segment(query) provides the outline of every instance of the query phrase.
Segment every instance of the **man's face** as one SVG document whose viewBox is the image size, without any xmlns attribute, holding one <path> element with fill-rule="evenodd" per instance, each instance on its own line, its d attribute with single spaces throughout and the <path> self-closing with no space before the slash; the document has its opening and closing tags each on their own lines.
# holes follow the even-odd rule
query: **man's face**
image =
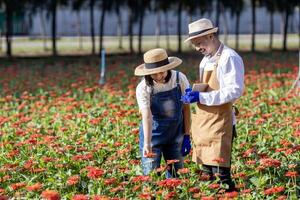
<svg viewBox="0 0 300 200">
<path fill-rule="evenodd" d="M 211 55 L 213 51 L 213 47 L 212 40 L 213 36 L 211 35 L 204 35 L 206 36 L 199 37 L 191 40 L 191 42 L 195 49 L 205 56 L 210 55 Z"/>
</svg>

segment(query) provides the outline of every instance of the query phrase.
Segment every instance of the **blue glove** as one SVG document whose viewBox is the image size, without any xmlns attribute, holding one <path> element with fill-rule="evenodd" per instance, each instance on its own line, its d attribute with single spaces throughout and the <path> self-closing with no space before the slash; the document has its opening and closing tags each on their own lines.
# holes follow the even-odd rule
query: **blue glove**
<svg viewBox="0 0 300 200">
<path fill-rule="evenodd" d="M 184 156 L 188 155 L 191 149 L 191 147 L 190 136 L 188 135 L 184 135 L 182 146 L 181 151 L 182 155 Z"/>
<path fill-rule="evenodd" d="M 200 101 L 199 96 L 200 93 L 197 91 L 192 91 L 192 89 L 191 88 L 187 88 L 185 91 L 185 95 L 183 96 L 181 96 L 181 101 L 186 104 L 195 103 L 193 102 L 198 102 Z"/>
</svg>

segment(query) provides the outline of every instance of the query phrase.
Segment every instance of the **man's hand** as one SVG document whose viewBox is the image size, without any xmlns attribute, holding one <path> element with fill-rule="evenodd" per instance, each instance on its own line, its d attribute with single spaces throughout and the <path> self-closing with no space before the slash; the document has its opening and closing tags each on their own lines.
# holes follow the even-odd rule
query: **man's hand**
<svg viewBox="0 0 300 200">
<path fill-rule="evenodd" d="M 189 154 L 191 149 L 191 147 L 190 136 L 188 135 L 184 135 L 182 146 L 181 151 L 182 155 L 185 156 Z"/>
<path fill-rule="evenodd" d="M 199 102 L 199 97 L 200 93 L 197 91 L 192 91 L 192 89 L 191 88 L 187 88 L 185 91 L 185 95 L 183 96 L 181 96 L 181 101 L 186 104 L 195 103 L 195 102 Z"/>
</svg>

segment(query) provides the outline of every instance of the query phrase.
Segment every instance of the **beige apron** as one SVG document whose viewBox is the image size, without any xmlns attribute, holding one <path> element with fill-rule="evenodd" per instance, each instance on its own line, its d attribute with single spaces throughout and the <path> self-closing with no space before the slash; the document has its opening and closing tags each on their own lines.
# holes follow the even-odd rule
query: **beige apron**
<svg viewBox="0 0 300 200">
<path fill-rule="evenodd" d="M 193 161 L 199 164 L 203 164 L 215 166 L 230 167 L 232 136 L 233 121 L 232 116 L 232 103 L 228 103 L 218 106 L 208 106 L 198 103 L 196 109 L 196 114 L 192 114 L 192 122 L 191 129 L 193 141 Z M 202 80 L 209 85 L 205 92 L 219 89 L 219 83 L 217 79 L 217 63 L 212 71 L 204 71 Z M 222 50 L 218 55 L 220 57 Z"/>
</svg>

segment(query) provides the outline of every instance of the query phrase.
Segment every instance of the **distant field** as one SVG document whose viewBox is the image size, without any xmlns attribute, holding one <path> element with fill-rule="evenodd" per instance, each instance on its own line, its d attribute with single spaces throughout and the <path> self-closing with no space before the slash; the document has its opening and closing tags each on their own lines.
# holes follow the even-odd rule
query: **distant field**
<svg viewBox="0 0 300 200">
<path fill-rule="evenodd" d="M 52 53 L 51 46 L 52 48 L 51 39 L 47 39 L 47 51 L 44 50 L 43 42 L 44 41 L 38 38 L 18 37 L 13 39 L 12 48 L 13 55 L 18 56 L 47 55 L 51 55 Z M 59 55 L 74 55 L 91 54 L 91 41 L 90 37 L 82 37 L 82 48 L 80 48 L 79 37 L 60 37 L 57 41 L 57 49 Z M 104 46 L 106 49 L 107 53 L 124 53 L 129 52 L 129 40 L 127 36 L 123 36 L 123 49 L 119 49 L 119 37 L 108 36 L 104 38 Z M 269 51 L 269 35 L 265 35 L 256 35 L 256 49 L 259 51 Z M 156 36 L 143 36 L 142 46 L 144 51 L 157 47 Z M 244 51 L 249 51 L 251 46 L 251 35 L 240 35 L 239 40 L 239 50 Z M 299 50 L 299 36 L 296 34 L 292 34 L 288 36 L 287 46 L 288 50 Z M 282 49 L 282 35 L 274 35 L 273 40 L 273 49 L 278 50 Z M 170 50 L 177 51 L 178 42 L 176 34 L 169 37 L 170 45 Z M 235 35 L 228 35 L 227 41 L 227 45 L 235 48 Z M 162 35 L 159 40 L 159 47 L 167 48 L 167 43 L 166 36 Z M 5 38 L 2 38 L 0 53 L 0 56 L 5 56 L 6 47 Z M 183 43 L 186 36 L 182 36 L 182 51 L 188 51 L 193 49 L 188 45 L 190 44 Z M 133 45 L 136 52 L 138 49 L 138 37 L 135 35 Z M 99 41 L 97 36 L 96 41 L 96 49 L 98 53 Z M 220 35 L 220 38 L 224 43 L 225 35 Z"/>
</svg>

